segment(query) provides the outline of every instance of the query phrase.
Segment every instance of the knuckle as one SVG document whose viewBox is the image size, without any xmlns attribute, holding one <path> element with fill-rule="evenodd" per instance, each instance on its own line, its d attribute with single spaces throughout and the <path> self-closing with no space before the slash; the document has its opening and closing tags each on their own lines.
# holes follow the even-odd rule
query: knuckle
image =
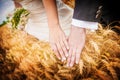
<svg viewBox="0 0 120 80">
<path fill-rule="evenodd" d="M 61 47 L 64 49 L 65 47 L 62 43 Z"/>
<path fill-rule="evenodd" d="M 57 52 L 57 49 L 55 47 L 54 51 Z"/>
<path fill-rule="evenodd" d="M 64 47 L 62 48 L 64 52 L 66 52 L 66 48 Z"/>
<path fill-rule="evenodd" d="M 73 48 L 74 44 L 69 44 L 71 48 L 72 46 Z"/>
<path fill-rule="evenodd" d="M 58 49 L 61 53 L 62 50 L 61 47 L 58 47 Z"/>
<path fill-rule="evenodd" d="M 57 53 L 54 54 L 58 57 L 59 57 L 59 54 Z"/>
<path fill-rule="evenodd" d="M 67 59 L 69 62 L 71 58 L 69 57 Z"/>
</svg>

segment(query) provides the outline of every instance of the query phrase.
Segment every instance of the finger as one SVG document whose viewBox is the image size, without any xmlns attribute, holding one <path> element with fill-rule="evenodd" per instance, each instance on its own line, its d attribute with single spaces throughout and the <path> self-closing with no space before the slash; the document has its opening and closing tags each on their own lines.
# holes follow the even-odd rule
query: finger
<svg viewBox="0 0 120 80">
<path fill-rule="evenodd" d="M 67 37 L 62 39 L 64 40 L 63 41 L 67 49 L 68 50 L 69 50 L 69 46 L 67 41 Z"/>
<path fill-rule="evenodd" d="M 51 44 L 51 46 L 52 50 L 56 53 L 55 54 L 59 60 L 61 60 L 61 56 L 60 55 L 55 44 Z"/>
<path fill-rule="evenodd" d="M 55 54 L 59 60 L 61 60 L 61 56 L 57 49 L 57 48 L 56 46 L 54 50 Z"/>
<path fill-rule="evenodd" d="M 67 49 L 64 43 L 64 41 L 62 41 L 60 42 L 61 46 L 61 47 L 66 57 L 68 57 Z"/>
<path fill-rule="evenodd" d="M 61 58 L 62 56 L 62 61 L 66 60 L 65 54 L 64 53 L 59 42 L 55 45 L 57 45 L 58 53 L 59 51 Z"/>
<path fill-rule="evenodd" d="M 81 48 L 77 48 L 76 53 L 76 58 L 75 63 L 78 64 L 80 59 L 80 55 L 82 50 Z"/>
<path fill-rule="evenodd" d="M 54 51 L 55 46 L 56 47 L 54 43 L 50 43 L 50 46 L 53 51 Z"/>
<path fill-rule="evenodd" d="M 69 51 L 69 53 L 67 61 L 67 65 L 69 68 L 70 65 L 72 53 L 72 48 L 70 48 Z"/>
<path fill-rule="evenodd" d="M 70 67 L 72 67 L 73 66 L 75 62 L 76 55 L 75 51 L 76 53 L 76 48 L 74 47 L 73 49 L 71 58 L 70 63 Z"/>
</svg>

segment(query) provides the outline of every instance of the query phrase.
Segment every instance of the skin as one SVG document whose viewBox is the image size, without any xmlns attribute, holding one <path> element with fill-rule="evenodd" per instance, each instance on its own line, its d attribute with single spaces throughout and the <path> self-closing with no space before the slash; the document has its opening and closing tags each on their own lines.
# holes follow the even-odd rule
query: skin
<svg viewBox="0 0 120 80">
<path fill-rule="evenodd" d="M 67 60 L 67 65 L 68 67 L 72 67 L 75 63 L 78 64 L 80 59 L 80 55 L 84 46 L 85 42 L 86 33 L 84 28 L 80 28 L 76 26 L 71 25 L 73 26 L 71 26 L 71 31 L 69 36 L 67 40 L 67 37 L 61 28 L 60 24 L 59 23 L 58 13 L 56 4 L 56 0 L 43 0 L 43 2 L 47 15 L 48 19 L 49 33 L 49 40 L 51 47 L 55 53 L 55 55 L 56 55 L 58 59 L 63 60 L 61 61 Z"/>
<path fill-rule="evenodd" d="M 18 8 L 22 8 L 22 5 L 18 2 L 14 1 L 15 7 Z"/>
<path fill-rule="evenodd" d="M 59 25 L 58 13 L 56 4 L 56 0 L 43 0 L 43 2 L 47 15 L 48 19 L 49 33 L 49 40 L 51 47 L 56 54 L 56 55 L 58 58 L 59 59 L 63 60 L 62 61 L 66 60 L 66 59 L 68 55 L 68 49 L 69 49 L 66 35 L 65 34 L 61 28 L 60 23 Z"/>
<path fill-rule="evenodd" d="M 70 33 L 68 41 L 69 45 L 69 55 L 67 61 L 67 65 L 68 67 L 72 67 L 75 63 L 78 64 L 80 59 L 80 55 L 82 51 L 82 49 L 83 49 L 85 44 L 86 32 L 84 28 L 76 27 L 77 26 L 72 26 L 71 29 L 71 33 Z"/>
</svg>

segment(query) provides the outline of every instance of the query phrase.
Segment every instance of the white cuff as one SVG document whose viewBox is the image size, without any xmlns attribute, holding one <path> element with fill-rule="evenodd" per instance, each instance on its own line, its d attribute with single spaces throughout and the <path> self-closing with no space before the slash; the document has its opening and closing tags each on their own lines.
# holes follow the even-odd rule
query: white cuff
<svg viewBox="0 0 120 80">
<path fill-rule="evenodd" d="M 88 29 L 93 30 L 97 30 L 98 28 L 98 22 L 93 22 L 80 20 L 74 19 L 72 19 L 72 25 L 74 25 L 74 26 Z"/>
</svg>

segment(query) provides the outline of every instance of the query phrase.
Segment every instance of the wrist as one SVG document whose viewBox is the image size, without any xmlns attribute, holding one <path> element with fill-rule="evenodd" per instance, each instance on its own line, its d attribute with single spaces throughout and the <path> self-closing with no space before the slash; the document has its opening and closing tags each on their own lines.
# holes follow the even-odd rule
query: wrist
<svg viewBox="0 0 120 80">
<path fill-rule="evenodd" d="M 82 33 L 80 32 L 86 32 L 86 29 L 81 27 L 79 27 L 72 25 L 71 27 L 71 31 L 78 32 Z"/>
<path fill-rule="evenodd" d="M 52 27 L 53 28 L 60 25 L 59 22 L 54 23 L 56 22 L 48 22 L 48 26 L 51 28 Z"/>
<path fill-rule="evenodd" d="M 50 24 L 48 25 L 49 27 L 50 32 L 51 31 L 55 30 L 56 31 L 62 28 L 60 26 L 59 24 Z"/>
</svg>

